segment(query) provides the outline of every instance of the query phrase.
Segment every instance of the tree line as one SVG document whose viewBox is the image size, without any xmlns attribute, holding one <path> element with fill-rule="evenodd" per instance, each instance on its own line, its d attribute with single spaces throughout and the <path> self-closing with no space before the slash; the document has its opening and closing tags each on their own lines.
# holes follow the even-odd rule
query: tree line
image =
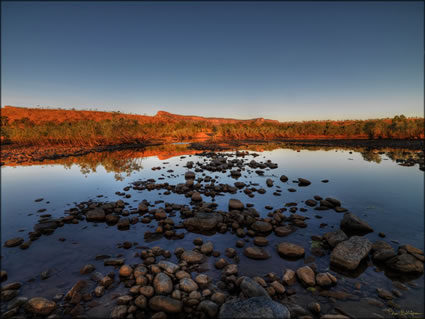
<svg viewBox="0 0 425 319">
<path fill-rule="evenodd" d="M 216 139 L 266 139 L 293 138 L 363 138 L 378 139 L 382 138 L 397 139 L 411 139 L 424 138 L 424 118 L 407 118 L 403 115 L 398 115 L 391 119 L 362 120 L 346 121 L 318 121 L 274 123 L 268 122 L 259 123 L 253 122 L 244 122 L 228 124 L 216 124 L 206 121 L 181 120 L 177 121 L 160 121 L 152 123 L 141 123 L 136 120 L 119 117 L 100 121 L 86 120 L 55 122 L 51 121 L 36 123 L 25 117 L 11 122 L 6 116 L 1 116 L 1 135 L 2 143 L 10 143 L 22 145 L 64 145 L 87 146 L 107 145 L 129 143 L 145 143 L 150 140 L 159 139 L 188 140 L 201 135 L 206 135 Z"/>
</svg>

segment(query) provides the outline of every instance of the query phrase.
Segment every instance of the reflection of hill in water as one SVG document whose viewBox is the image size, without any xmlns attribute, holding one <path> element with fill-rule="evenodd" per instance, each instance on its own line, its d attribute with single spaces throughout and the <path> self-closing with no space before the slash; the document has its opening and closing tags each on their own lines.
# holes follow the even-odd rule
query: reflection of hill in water
<svg viewBox="0 0 425 319">
<path fill-rule="evenodd" d="M 406 149 L 382 148 L 378 149 L 371 149 L 364 147 L 326 146 L 294 145 L 290 143 L 280 142 L 269 142 L 267 143 L 239 143 L 234 145 L 221 143 L 213 145 L 205 144 L 201 149 L 194 149 L 191 144 L 167 144 L 156 146 L 152 146 L 139 149 L 132 149 L 98 152 L 94 152 L 79 156 L 72 156 L 55 159 L 50 159 L 39 162 L 30 162 L 19 164 L 14 163 L 14 166 L 27 165 L 34 165 L 57 164 L 64 165 L 65 168 L 70 168 L 74 165 L 79 166 L 81 173 L 86 174 L 95 173 L 100 164 L 107 172 L 114 172 L 116 180 L 122 180 L 124 173 L 127 177 L 133 172 L 143 169 L 142 163 L 143 158 L 155 156 L 160 160 L 164 160 L 177 156 L 198 154 L 208 150 L 208 145 L 213 147 L 217 152 L 223 151 L 227 152 L 232 151 L 248 151 L 255 152 L 272 151 L 278 149 L 291 149 L 297 151 L 307 150 L 310 151 L 333 151 L 338 150 L 359 152 L 364 160 L 370 162 L 380 163 L 384 154 L 390 159 L 394 161 L 406 161 L 410 159 L 418 159 L 420 152 Z"/>
<path fill-rule="evenodd" d="M 195 150 L 189 150 L 186 144 L 178 145 L 169 144 L 167 145 L 154 146 L 141 149 L 135 149 L 111 151 L 89 153 L 81 156 L 72 156 L 60 159 L 54 160 L 43 161 L 42 164 L 60 164 L 65 166 L 65 168 L 70 168 L 74 165 L 80 166 L 80 171 L 84 174 L 95 173 L 100 164 L 109 173 L 114 171 L 116 180 L 123 180 L 123 174 L 130 176 L 132 172 L 139 171 L 143 168 L 142 164 L 143 158 L 155 156 L 160 160 L 165 160 L 172 157 L 190 154 L 194 154 L 200 152 Z"/>
</svg>

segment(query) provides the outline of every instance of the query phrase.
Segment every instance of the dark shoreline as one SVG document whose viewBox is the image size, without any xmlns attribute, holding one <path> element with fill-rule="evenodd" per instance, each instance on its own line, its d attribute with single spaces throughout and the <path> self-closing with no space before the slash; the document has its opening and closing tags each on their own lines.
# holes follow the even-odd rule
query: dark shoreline
<svg viewBox="0 0 425 319">
<path fill-rule="evenodd" d="M 368 140 L 364 139 L 317 139 L 313 140 L 309 139 L 304 140 L 300 139 L 278 139 L 274 140 L 218 140 L 213 142 L 209 141 L 184 141 L 190 144 L 188 149 L 203 150 L 230 150 L 235 147 L 241 147 L 252 144 L 265 144 L 280 143 L 293 146 L 306 147 L 318 146 L 319 147 L 361 147 L 369 149 L 377 149 L 390 148 L 423 151 L 425 147 L 425 140 L 405 140 L 383 139 Z M 82 156 L 90 153 L 132 149 L 142 149 L 146 147 L 163 145 L 177 142 L 161 141 L 152 141 L 151 143 L 139 144 L 124 144 L 87 147 L 48 146 L 48 147 L 29 146 L 7 145 L 2 145 L 1 156 L 1 165 L 17 163 L 32 162 L 38 162 L 46 160 L 51 160 L 73 156 Z"/>
<path fill-rule="evenodd" d="M 252 140 L 248 140 L 218 141 L 214 143 L 207 143 L 203 142 L 197 143 L 191 143 L 191 147 L 200 149 L 209 148 L 219 148 L 223 144 L 228 144 L 230 149 L 233 146 L 241 146 L 253 144 L 265 144 L 280 143 L 295 146 L 312 146 L 335 147 L 358 147 L 370 149 L 395 148 L 395 149 L 424 150 L 425 146 L 425 140 L 419 139 L 414 140 L 376 139 L 372 140 L 366 139 L 285 139 L 263 140 Z"/>
</svg>

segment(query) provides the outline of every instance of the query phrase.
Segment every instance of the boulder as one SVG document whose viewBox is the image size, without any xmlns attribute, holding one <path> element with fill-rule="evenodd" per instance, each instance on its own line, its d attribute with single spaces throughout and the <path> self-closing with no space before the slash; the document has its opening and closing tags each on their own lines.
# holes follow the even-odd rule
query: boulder
<svg viewBox="0 0 425 319">
<path fill-rule="evenodd" d="M 241 282 L 240 287 L 241 290 L 245 297 L 249 298 L 253 297 L 264 296 L 269 298 L 267 291 L 254 280 L 248 277 L 244 277 Z"/>
<path fill-rule="evenodd" d="M 168 272 L 169 273 L 174 274 L 180 267 L 177 265 L 168 261 L 163 261 L 165 260 L 158 262 L 158 266 L 162 269 Z"/>
<path fill-rule="evenodd" d="M 283 242 L 279 244 L 278 243 L 277 250 L 279 254 L 280 255 L 284 257 L 295 258 L 300 258 L 304 256 L 305 252 L 304 248 L 298 245 L 287 242 Z"/>
<path fill-rule="evenodd" d="M 219 308 L 217 304 L 209 300 L 204 300 L 200 302 L 197 309 L 202 312 L 206 314 L 209 318 L 215 318 L 217 315 Z"/>
<path fill-rule="evenodd" d="M 145 296 L 143 295 L 139 295 L 135 300 L 134 302 L 135 304 L 138 308 L 145 309 L 147 304 L 147 300 Z"/>
<path fill-rule="evenodd" d="M 203 231 L 207 231 L 215 229 L 218 223 L 220 223 L 223 221 L 223 217 L 218 213 L 217 213 L 198 212 L 194 217 L 189 218 L 184 221 L 184 225 L 188 230 Z"/>
<path fill-rule="evenodd" d="M 305 201 L 305 204 L 308 206 L 313 207 L 317 205 L 317 201 L 316 201 L 312 199 L 309 199 Z"/>
<path fill-rule="evenodd" d="M 241 176 L 241 172 L 237 170 L 234 170 L 230 171 L 231 176 L 234 177 L 239 177 Z"/>
<path fill-rule="evenodd" d="M 331 197 L 327 197 L 325 200 L 331 203 L 334 207 L 338 207 L 341 206 L 341 202 L 340 201 L 336 199 Z"/>
<path fill-rule="evenodd" d="M 114 307 L 110 315 L 110 318 L 117 319 L 125 318 L 127 313 L 128 307 L 125 305 L 119 305 L 115 307 Z"/>
<path fill-rule="evenodd" d="M 35 232 L 38 232 L 44 234 L 49 234 L 53 232 L 57 227 L 58 226 L 56 222 L 52 221 L 49 222 L 39 223 L 35 225 L 34 226 L 33 228 Z"/>
<path fill-rule="evenodd" d="M 46 316 L 52 313 L 56 308 L 56 303 L 47 299 L 40 297 L 34 297 L 36 298 L 31 298 L 27 303 L 27 310 L 33 314 Z"/>
<path fill-rule="evenodd" d="M 253 230 L 258 232 L 265 233 L 269 232 L 273 229 L 271 224 L 267 222 L 261 221 L 256 221 L 250 226 Z"/>
<path fill-rule="evenodd" d="M 120 267 L 119 274 L 120 276 L 124 277 L 128 277 L 132 274 L 133 270 L 131 266 L 127 265 L 123 265 Z"/>
<path fill-rule="evenodd" d="M 251 247 L 246 247 L 243 252 L 246 257 L 254 259 L 261 260 L 270 258 L 270 257 L 269 253 L 262 248 L 253 246 L 249 246 Z"/>
<path fill-rule="evenodd" d="M 365 234 L 373 231 L 372 227 L 371 227 L 357 216 L 355 214 L 347 212 L 348 213 L 345 213 L 343 218 L 340 224 L 341 229 L 351 234 Z"/>
<path fill-rule="evenodd" d="M 373 259 L 377 261 L 384 261 L 396 256 L 397 255 L 393 248 L 387 249 L 386 248 L 384 249 L 378 250 L 373 253 Z"/>
<path fill-rule="evenodd" d="M 191 197 L 192 201 L 202 201 L 202 197 L 200 193 L 198 192 L 194 192 Z"/>
<path fill-rule="evenodd" d="M 288 235 L 295 231 L 294 230 L 294 229 L 289 226 L 279 226 L 281 227 L 276 227 L 274 230 L 275 235 L 279 237 L 283 237 Z"/>
<path fill-rule="evenodd" d="M 357 268 L 361 260 L 367 256 L 372 247 L 372 243 L 366 238 L 358 236 L 354 236 L 347 240 L 342 242 L 337 245 L 333 250 L 331 254 L 330 261 L 331 264 L 340 268 L 349 270 L 353 270 Z"/>
<path fill-rule="evenodd" d="M 244 205 L 240 200 L 236 199 L 230 199 L 229 201 L 228 208 L 229 206 L 229 211 L 232 210 L 242 210 L 244 209 Z"/>
<path fill-rule="evenodd" d="M 157 311 L 162 311 L 168 313 L 179 313 L 182 311 L 183 307 L 183 303 L 179 300 L 165 296 L 153 296 L 149 301 L 149 306 L 152 310 Z"/>
<path fill-rule="evenodd" d="M 283 174 L 280 178 L 281 181 L 283 182 L 287 182 L 288 181 L 288 177 L 284 175 Z"/>
<path fill-rule="evenodd" d="M 204 259 L 204 255 L 201 254 L 197 252 L 190 250 L 186 250 L 188 251 L 184 251 L 184 252 L 181 256 L 181 258 L 189 264 L 201 263 Z"/>
<path fill-rule="evenodd" d="M 416 254 L 420 255 L 424 255 L 424 252 L 422 250 L 415 247 L 409 244 L 407 244 L 399 247 L 399 249 L 402 249 L 413 255 Z"/>
<path fill-rule="evenodd" d="M 324 287 L 328 287 L 333 285 L 337 283 L 337 279 L 332 275 L 330 273 L 326 272 L 327 273 L 320 273 L 316 275 L 316 281 L 319 286 Z"/>
<path fill-rule="evenodd" d="M 7 240 L 4 244 L 5 247 L 14 247 L 19 245 L 23 243 L 24 241 L 24 239 L 20 237 L 15 237 L 17 238 L 14 238 Z"/>
<path fill-rule="evenodd" d="M 213 242 L 209 241 L 207 242 L 203 244 L 202 243 L 201 249 L 200 249 L 203 254 L 207 254 L 208 255 L 212 253 L 214 248 Z"/>
<path fill-rule="evenodd" d="M 393 270 L 404 273 L 423 273 L 424 271 L 424 263 L 420 261 L 412 255 L 408 253 L 402 253 L 390 259 L 385 262 L 386 265 Z"/>
<path fill-rule="evenodd" d="M 179 283 L 180 289 L 188 293 L 198 290 L 198 285 L 196 282 L 189 278 L 182 278 Z"/>
<path fill-rule="evenodd" d="M 303 178 L 298 178 L 298 183 L 299 181 L 298 185 L 301 186 L 307 186 L 311 184 L 312 183 L 308 180 Z"/>
<path fill-rule="evenodd" d="M 191 180 L 195 179 L 195 173 L 191 171 L 187 171 L 185 174 L 185 179 L 187 180 L 191 179 Z"/>
<path fill-rule="evenodd" d="M 314 286 L 316 283 L 314 271 L 308 266 L 303 266 L 305 267 L 298 268 L 296 272 L 298 278 L 300 279 L 301 283 L 307 286 Z"/>
<path fill-rule="evenodd" d="M 169 276 L 164 273 L 158 273 L 155 277 L 153 282 L 153 286 L 155 290 L 156 294 L 160 295 L 163 294 L 168 294 L 172 292 L 173 288 L 173 284 Z"/>
<path fill-rule="evenodd" d="M 296 272 L 291 269 L 287 269 L 284 274 L 282 280 L 285 284 L 290 285 L 292 285 L 296 280 L 295 276 Z"/>
<path fill-rule="evenodd" d="M 86 220 L 90 222 L 101 222 L 105 220 L 105 213 L 103 209 L 98 207 L 94 209 L 87 212 L 86 215 Z"/>
<path fill-rule="evenodd" d="M 348 239 L 348 236 L 341 230 L 338 230 L 334 231 L 328 232 L 323 235 L 323 237 L 328 243 L 332 248 L 334 247 L 341 242 L 342 242 Z"/>
<path fill-rule="evenodd" d="M 253 318 L 263 319 L 264 318 L 272 319 L 276 318 L 283 319 L 290 319 L 290 314 L 287 308 L 283 305 L 279 303 L 272 301 L 269 297 L 263 296 L 255 297 L 243 300 L 238 299 L 229 301 L 225 303 L 221 306 L 218 318 L 220 319 L 231 318 L 237 319 L 242 318 L 248 319 Z"/>
</svg>

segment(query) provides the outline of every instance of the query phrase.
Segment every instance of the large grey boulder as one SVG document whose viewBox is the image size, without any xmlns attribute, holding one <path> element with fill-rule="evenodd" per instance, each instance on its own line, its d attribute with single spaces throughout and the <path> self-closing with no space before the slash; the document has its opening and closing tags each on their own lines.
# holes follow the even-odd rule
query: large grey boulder
<svg viewBox="0 0 425 319">
<path fill-rule="evenodd" d="M 244 318 L 248 319 L 253 318 L 259 319 L 264 318 L 270 319 L 274 318 L 285 319 L 290 319 L 290 314 L 287 308 L 283 305 L 274 301 L 269 298 L 264 296 L 256 297 L 243 300 L 238 299 L 229 301 L 225 303 L 221 306 L 220 312 L 218 318 L 222 319 L 229 318 L 236 319 L 240 318 Z"/>
<path fill-rule="evenodd" d="M 349 270 L 353 270 L 357 268 L 362 259 L 367 256 L 372 247 L 372 243 L 366 238 L 358 236 L 354 236 L 347 240 L 342 242 L 337 245 L 333 250 L 331 254 L 330 261 L 331 264 L 340 268 Z"/>
</svg>

